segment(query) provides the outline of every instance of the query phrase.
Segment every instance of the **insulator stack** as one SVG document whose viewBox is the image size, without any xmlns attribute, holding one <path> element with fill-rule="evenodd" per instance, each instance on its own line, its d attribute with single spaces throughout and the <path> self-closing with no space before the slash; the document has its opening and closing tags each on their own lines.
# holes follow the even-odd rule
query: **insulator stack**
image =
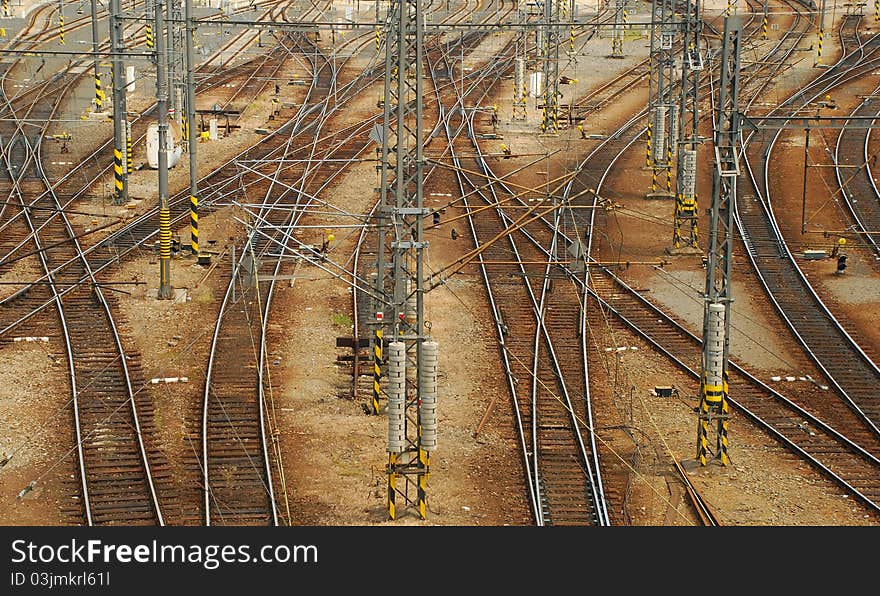
<svg viewBox="0 0 880 596">
<path fill-rule="evenodd" d="M 721 303 L 710 303 L 708 306 L 709 312 L 706 341 L 707 349 L 706 375 L 705 384 L 710 387 L 722 387 L 725 325 L 725 306 Z"/>
<path fill-rule="evenodd" d="M 387 386 L 388 452 L 398 454 L 404 452 L 406 446 L 405 427 L 405 411 L 406 391 L 405 368 L 405 342 L 390 342 L 387 346 Z"/>
<path fill-rule="evenodd" d="M 682 180 L 682 192 L 685 198 L 694 198 L 696 191 L 697 150 L 684 150 L 682 158 L 682 169 L 680 173 Z"/>
<path fill-rule="evenodd" d="M 427 341 L 422 343 L 419 376 L 419 417 L 421 432 L 421 438 L 420 443 L 422 448 L 432 452 L 436 450 L 437 444 L 437 388 L 438 354 L 439 347 L 437 342 Z"/>
<path fill-rule="evenodd" d="M 515 62 L 514 83 L 514 101 L 518 104 L 524 100 L 525 78 L 525 60 L 522 58 L 516 58 Z"/>
<path fill-rule="evenodd" d="M 652 133 L 653 139 L 653 159 L 656 164 L 661 164 L 666 162 L 666 147 L 665 143 L 666 137 L 666 124 L 667 108 L 663 106 L 655 108 L 653 120 L 653 129 Z"/>
<path fill-rule="evenodd" d="M 668 144 L 668 148 L 674 152 L 678 138 L 678 129 L 679 121 L 678 116 L 679 106 L 674 104 L 669 106 L 669 125 Z"/>
</svg>

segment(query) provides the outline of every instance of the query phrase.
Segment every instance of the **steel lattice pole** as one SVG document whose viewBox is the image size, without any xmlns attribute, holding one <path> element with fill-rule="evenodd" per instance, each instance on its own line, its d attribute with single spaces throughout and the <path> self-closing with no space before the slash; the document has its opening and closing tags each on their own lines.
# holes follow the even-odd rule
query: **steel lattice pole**
<svg viewBox="0 0 880 596">
<path fill-rule="evenodd" d="M 733 207 L 739 173 L 738 148 L 740 132 L 740 117 L 738 103 L 742 33 L 742 17 L 735 16 L 726 18 L 724 27 L 716 125 L 714 136 L 716 158 L 713 176 L 703 329 L 703 343 L 700 404 L 698 410 L 697 461 L 705 466 L 709 458 L 709 434 L 714 425 L 716 440 L 714 458 L 724 465 L 729 464 L 728 443 L 728 369 L 730 318 L 732 295 L 733 231 Z"/>
</svg>

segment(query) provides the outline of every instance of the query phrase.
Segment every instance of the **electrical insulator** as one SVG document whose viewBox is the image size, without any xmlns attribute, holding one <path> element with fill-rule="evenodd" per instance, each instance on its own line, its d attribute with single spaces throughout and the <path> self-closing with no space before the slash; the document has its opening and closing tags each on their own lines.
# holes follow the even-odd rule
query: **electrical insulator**
<svg viewBox="0 0 880 596">
<path fill-rule="evenodd" d="M 525 60 L 522 58 L 516 58 L 515 62 L 514 83 L 514 98 L 517 103 L 524 101 L 523 90 L 525 87 Z"/>
<path fill-rule="evenodd" d="M 682 166 L 682 170 L 681 174 L 683 183 L 682 190 L 684 197 L 690 199 L 694 197 L 696 193 L 696 180 L 697 158 L 697 150 L 685 150 L 683 154 Z"/>
<path fill-rule="evenodd" d="M 678 139 L 678 105 L 671 105 L 669 108 L 669 124 L 668 147 L 675 149 Z"/>
<path fill-rule="evenodd" d="M 406 448 L 405 425 L 405 407 L 406 391 L 405 368 L 405 342 L 390 342 L 387 346 L 387 395 L 388 443 L 387 450 L 391 453 L 402 453 Z"/>
<path fill-rule="evenodd" d="M 708 306 L 709 314 L 705 340 L 707 347 L 706 378 L 706 384 L 712 386 L 722 386 L 725 327 L 725 306 L 721 303 L 710 303 Z"/>
<path fill-rule="evenodd" d="M 420 444 L 426 451 L 435 451 L 437 446 L 437 383 L 438 361 L 438 342 L 427 341 L 422 343 L 421 350 L 419 376 L 419 420 L 421 432 L 420 437 Z"/>
<path fill-rule="evenodd" d="M 665 147 L 666 133 L 666 121 L 667 109 L 664 107 L 657 107 L 654 112 L 652 136 L 654 141 L 653 148 L 653 158 L 655 163 L 662 164 L 666 162 L 666 151 Z"/>
</svg>

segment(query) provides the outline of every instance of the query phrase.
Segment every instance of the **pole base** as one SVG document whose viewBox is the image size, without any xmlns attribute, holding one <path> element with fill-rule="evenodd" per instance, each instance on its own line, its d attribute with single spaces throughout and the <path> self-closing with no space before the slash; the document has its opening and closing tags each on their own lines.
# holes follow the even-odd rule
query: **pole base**
<svg viewBox="0 0 880 596">
<path fill-rule="evenodd" d="M 671 199 L 675 198 L 675 193 L 668 191 L 653 191 L 655 192 L 646 193 L 645 197 L 648 199 Z"/>
<path fill-rule="evenodd" d="M 683 459 L 680 463 L 683 469 L 687 472 L 694 472 L 698 470 L 703 467 L 698 459 L 694 458 L 695 459 Z"/>
<path fill-rule="evenodd" d="M 701 255 L 702 251 L 700 248 L 692 246 L 683 246 L 678 248 L 672 247 L 668 247 L 665 249 L 665 253 L 671 256 L 688 256 Z"/>
</svg>

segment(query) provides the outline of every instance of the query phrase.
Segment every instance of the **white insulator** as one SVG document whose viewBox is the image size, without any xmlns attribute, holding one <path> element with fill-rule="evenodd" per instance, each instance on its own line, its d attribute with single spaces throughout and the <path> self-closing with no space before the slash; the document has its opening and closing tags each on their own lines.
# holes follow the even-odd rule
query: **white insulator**
<svg viewBox="0 0 880 596">
<path fill-rule="evenodd" d="M 529 79 L 530 86 L 529 93 L 530 97 L 538 97 L 543 94 L 544 90 L 543 81 L 543 72 L 537 72 L 530 74 Z"/>
<path fill-rule="evenodd" d="M 666 163 L 665 147 L 666 131 L 666 119 L 667 111 L 665 107 L 657 107 L 654 112 L 652 138 L 653 144 L 653 158 L 656 163 Z"/>
<path fill-rule="evenodd" d="M 421 446 L 428 451 L 435 451 L 437 446 L 437 395 L 438 353 L 439 348 L 437 342 L 426 341 L 422 343 L 419 371 L 419 418 L 421 430 Z"/>
<path fill-rule="evenodd" d="M 669 124 L 668 143 L 668 147 L 675 148 L 678 140 L 678 105 L 671 105 L 669 108 Z"/>
<path fill-rule="evenodd" d="M 407 322 L 411 325 L 415 325 L 417 322 L 417 294 L 411 291 L 411 284 L 407 282 L 407 298 L 405 304 L 405 314 Z"/>
<path fill-rule="evenodd" d="M 133 93 L 136 89 L 136 79 L 135 66 L 126 66 L 126 92 Z"/>
<path fill-rule="evenodd" d="M 515 62 L 514 85 L 514 97 L 517 104 L 523 100 L 523 93 L 525 78 L 525 59 L 521 58 L 516 58 Z"/>
<path fill-rule="evenodd" d="M 536 32 L 536 45 L 537 53 L 540 57 L 544 55 L 544 43 L 545 33 L 543 29 L 538 29 Z"/>
<path fill-rule="evenodd" d="M 387 346 L 387 391 L 388 401 L 387 408 L 388 430 L 388 443 L 387 450 L 391 453 L 400 453 L 404 451 L 406 446 L 405 425 L 405 409 L 406 391 L 405 368 L 405 342 L 390 342 Z"/>
<path fill-rule="evenodd" d="M 682 192 L 686 198 L 693 198 L 696 193 L 697 150 L 684 150 L 682 160 Z"/>
<path fill-rule="evenodd" d="M 209 121 L 209 140 L 217 140 L 219 137 L 218 122 L 216 118 L 211 118 Z"/>
<path fill-rule="evenodd" d="M 722 385 L 725 323 L 725 306 L 720 303 L 709 303 L 708 308 L 708 316 L 707 335 L 704 341 L 707 349 L 706 376 L 706 384 L 718 386 Z"/>
</svg>

